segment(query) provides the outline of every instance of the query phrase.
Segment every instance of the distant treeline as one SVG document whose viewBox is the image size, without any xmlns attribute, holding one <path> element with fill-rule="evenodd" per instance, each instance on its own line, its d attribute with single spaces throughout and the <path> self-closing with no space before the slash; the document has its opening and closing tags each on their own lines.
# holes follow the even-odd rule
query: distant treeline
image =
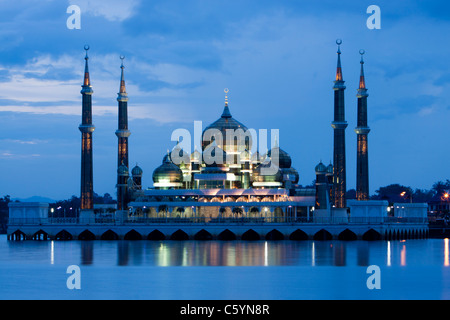
<svg viewBox="0 0 450 320">
<path fill-rule="evenodd" d="M 77 196 L 73 195 L 70 199 L 57 201 L 57 202 L 49 204 L 50 212 L 50 216 L 55 217 L 76 217 L 79 212 L 81 203 L 81 199 Z M 101 196 L 94 192 L 94 204 L 115 204 L 116 200 L 113 199 L 109 193 L 106 193 L 102 196 Z"/>
<path fill-rule="evenodd" d="M 439 181 L 433 184 L 432 188 L 428 190 L 426 189 L 412 189 L 411 187 L 398 184 L 392 184 L 384 187 L 380 187 L 370 198 L 372 200 L 387 200 L 390 204 L 394 203 L 405 202 L 424 203 L 444 201 L 450 200 L 450 180 L 448 179 L 445 181 Z M 356 199 L 356 191 L 353 189 L 347 191 L 347 199 Z"/>
</svg>

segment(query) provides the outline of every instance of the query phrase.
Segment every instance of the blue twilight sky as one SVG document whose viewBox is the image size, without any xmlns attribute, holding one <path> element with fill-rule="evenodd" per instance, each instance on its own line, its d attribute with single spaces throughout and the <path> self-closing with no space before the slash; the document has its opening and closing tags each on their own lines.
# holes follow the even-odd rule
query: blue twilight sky
<svg viewBox="0 0 450 320">
<path fill-rule="evenodd" d="M 280 129 L 280 144 L 292 157 L 294 167 L 299 171 L 301 184 L 307 185 L 315 178 L 314 167 L 321 160 L 327 165 L 333 157 L 333 135 L 330 123 L 333 118 L 333 83 L 336 65 L 336 39 L 341 37 L 343 75 L 346 82 L 346 116 L 349 126 L 346 131 L 348 188 L 355 188 L 356 146 L 356 93 L 359 77 L 359 49 L 365 49 L 365 70 L 368 93 L 370 192 L 390 183 L 400 183 L 416 188 L 429 188 L 438 180 L 450 178 L 449 156 L 450 82 L 450 3 L 446 1 L 370 1 L 216 0 L 162 1 L 134 0 L 129 1 L 51 0 L 0 0 L 0 163 L 1 169 L 0 194 L 22 198 L 37 195 L 61 200 L 79 194 L 81 135 L 78 129 L 81 118 L 81 88 L 84 64 L 84 45 L 89 44 L 91 81 L 93 86 L 94 160 L 94 191 L 100 194 L 108 192 L 115 196 L 117 139 L 114 133 L 117 126 L 117 93 L 119 89 L 120 55 L 125 55 L 125 74 L 129 98 L 130 164 L 138 163 L 144 170 L 143 182 L 145 187 L 152 186 L 152 172 L 160 163 L 167 149 L 172 148 L 171 133 L 179 127 L 193 132 L 194 120 L 202 120 L 204 127 L 217 119 L 222 112 L 224 101 L 223 88 L 229 88 L 229 104 L 232 115 L 252 129 Z M 381 8 L 381 30 L 371 30 L 366 27 L 367 7 L 373 3 Z M 67 6 L 77 4 L 81 10 L 81 30 L 71 30 L 66 27 Z"/>
</svg>

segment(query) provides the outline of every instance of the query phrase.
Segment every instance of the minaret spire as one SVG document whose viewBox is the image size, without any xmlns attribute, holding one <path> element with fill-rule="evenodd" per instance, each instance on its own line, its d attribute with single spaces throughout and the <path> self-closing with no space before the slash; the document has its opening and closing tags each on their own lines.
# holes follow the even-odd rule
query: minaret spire
<svg viewBox="0 0 450 320">
<path fill-rule="evenodd" d="M 344 92 L 345 88 L 344 81 L 342 76 L 341 55 L 340 45 L 342 44 L 342 40 L 338 39 L 336 43 L 338 46 L 337 55 L 338 53 L 336 75 L 333 88 L 334 92 L 334 120 L 331 124 L 334 134 L 333 169 L 334 167 L 333 178 L 333 201 L 336 208 L 346 208 L 346 165 L 345 142 L 345 130 L 348 125 L 345 119 L 345 113 Z"/>
<path fill-rule="evenodd" d="M 228 95 L 229 89 L 227 88 L 224 89 L 225 97 L 225 104 L 223 112 L 221 116 L 223 118 L 231 118 L 232 116 L 229 110 L 228 103 Z"/>
<path fill-rule="evenodd" d="M 90 80 L 88 65 L 88 54 L 89 46 L 86 45 L 84 48 L 86 52 L 85 61 L 85 70 L 83 83 L 81 92 L 82 96 L 82 122 L 79 126 L 82 136 L 81 165 L 81 212 L 80 217 L 88 216 L 89 212 L 93 209 L 93 160 L 92 141 L 92 137 L 95 127 L 92 123 L 92 96 L 93 92 Z"/>
<path fill-rule="evenodd" d="M 359 52 L 361 56 L 360 65 L 361 63 L 360 78 L 359 85 L 359 89 L 366 89 L 365 84 L 364 69 L 363 64 L 364 66 L 363 54 L 364 56 L 365 51 L 361 49 Z"/>
<path fill-rule="evenodd" d="M 342 72 L 341 61 L 340 54 L 341 56 L 340 45 L 342 44 L 342 40 L 341 39 L 337 39 L 336 42 L 338 46 L 337 54 L 338 56 L 337 61 L 336 78 L 335 80 L 338 81 L 342 81 L 343 79 Z"/>
<path fill-rule="evenodd" d="M 90 78 L 89 74 L 88 61 L 89 60 L 88 53 L 89 47 L 87 44 L 84 48 L 86 52 L 85 59 L 85 67 L 84 78 L 83 85 L 86 86 L 90 86 Z"/>
<path fill-rule="evenodd" d="M 126 89 L 124 77 L 124 68 L 123 61 L 125 57 L 124 56 L 120 56 L 121 61 L 121 74 L 120 87 L 119 94 L 125 94 L 126 96 Z"/>
<path fill-rule="evenodd" d="M 363 67 L 364 63 L 363 56 L 365 52 L 364 50 L 360 50 L 361 58 L 360 64 L 361 64 L 359 87 L 357 91 L 357 126 L 355 129 L 357 136 L 357 169 L 356 194 L 357 200 L 369 200 L 369 187 L 368 164 L 368 134 L 370 131 L 367 120 L 367 99 L 368 95 L 365 85 L 364 69 Z"/>
</svg>

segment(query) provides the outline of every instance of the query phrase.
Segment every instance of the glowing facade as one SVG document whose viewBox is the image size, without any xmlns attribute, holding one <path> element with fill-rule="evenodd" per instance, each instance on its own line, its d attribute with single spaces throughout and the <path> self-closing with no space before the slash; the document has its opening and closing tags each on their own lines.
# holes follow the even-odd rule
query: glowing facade
<svg viewBox="0 0 450 320">
<path fill-rule="evenodd" d="M 153 171 L 153 188 L 145 190 L 139 189 L 133 184 L 130 191 L 130 210 L 134 216 L 153 218 L 176 217 L 205 219 L 211 221 L 229 218 L 257 218 L 277 220 L 286 218 L 294 220 L 301 217 L 308 218 L 314 207 L 314 188 L 303 188 L 298 185 L 299 175 L 296 169 L 292 167 L 292 160 L 289 154 L 279 147 L 277 140 L 271 149 L 261 156 L 258 151 L 252 153 L 252 137 L 248 128 L 242 123 L 232 117 L 226 95 L 224 108 L 220 118 L 212 123 L 203 130 L 201 151 L 196 149 L 191 153 L 184 151 L 179 143 L 164 155 L 161 165 Z"/>
</svg>

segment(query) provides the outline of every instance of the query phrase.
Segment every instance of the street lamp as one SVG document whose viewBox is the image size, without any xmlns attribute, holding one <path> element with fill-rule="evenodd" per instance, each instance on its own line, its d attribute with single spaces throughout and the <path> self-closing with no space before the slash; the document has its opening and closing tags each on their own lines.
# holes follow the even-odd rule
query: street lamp
<svg viewBox="0 0 450 320">
<path fill-rule="evenodd" d="M 400 193 L 400 195 L 402 198 L 403 196 L 406 201 L 407 197 L 407 191 L 404 191 Z M 412 192 L 409 192 L 410 202 L 411 204 L 412 202 Z"/>
</svg>

